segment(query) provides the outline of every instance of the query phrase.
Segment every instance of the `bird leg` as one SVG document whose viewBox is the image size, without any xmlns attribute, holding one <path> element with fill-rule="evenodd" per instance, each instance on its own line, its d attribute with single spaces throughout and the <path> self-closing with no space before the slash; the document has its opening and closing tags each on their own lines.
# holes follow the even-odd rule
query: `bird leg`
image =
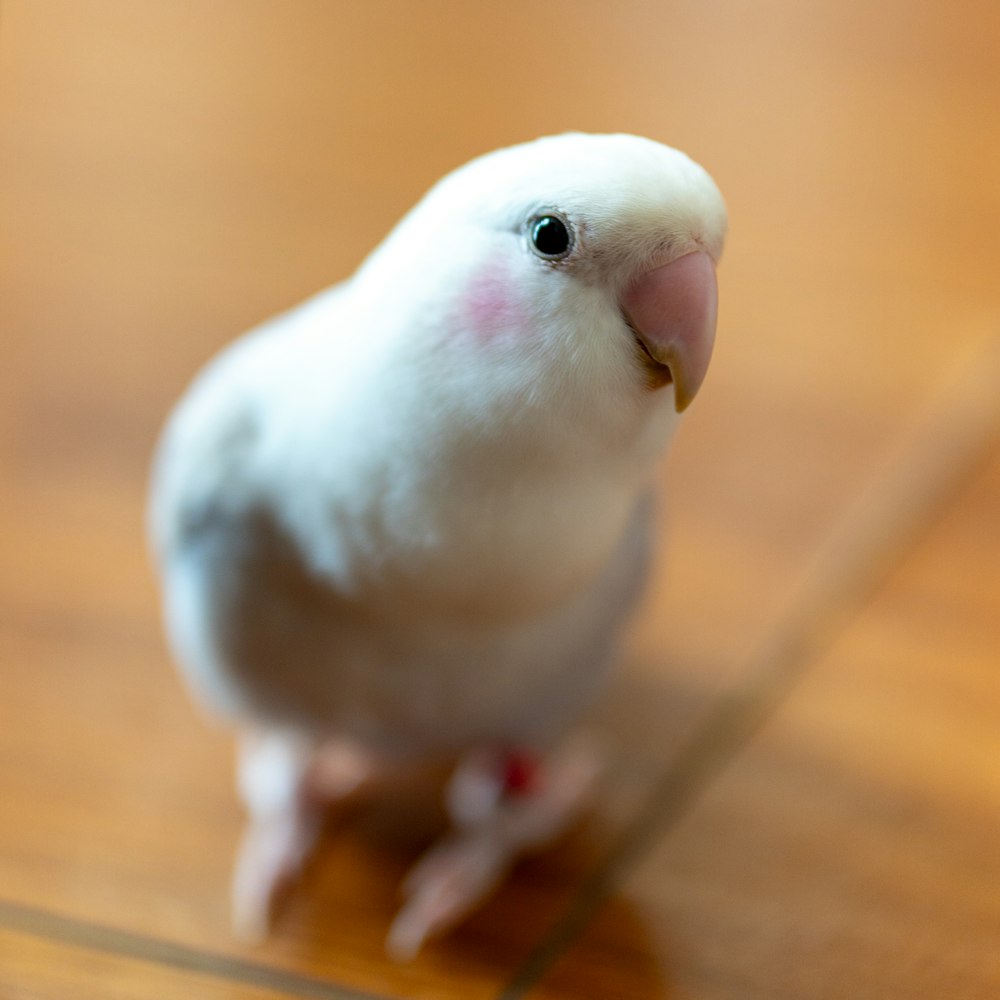
<svg viewBox="0 0 1000 1000">
<path fill-rule="evenodd" d="M 453 831 L 428 851 L 409 874 L 402 886 L 406 901 L 388 933 L 387 950 L 397 961 L 413 958 L 428 937 L 451 927 L 486 898 L 521 854 L 547 846 L 567 830 L 584 809 L 603 767 L 602 755 L 592 744 L 579 740 L 562 746 L 543 759 L 526 752 L 478 751 L 470 754 L 459 763 L 448 786 L 446 803 L 453 823 Z"/>
<path fill-rule="evenodd" d="M 234 929 L 245 940 L 259 942 L 267 936 L 276 904 L 281 894 L 299 874 L 321 831 L 326 806 L 350 795 L 369 777 L 370 761 L 352 745 L 336 742 L 317 744 L 276 731 L 245 733 L 239 744 L 237 787 L 250 816 L 238 850 L 232 885 L 232 909 Z"/>
</svg>

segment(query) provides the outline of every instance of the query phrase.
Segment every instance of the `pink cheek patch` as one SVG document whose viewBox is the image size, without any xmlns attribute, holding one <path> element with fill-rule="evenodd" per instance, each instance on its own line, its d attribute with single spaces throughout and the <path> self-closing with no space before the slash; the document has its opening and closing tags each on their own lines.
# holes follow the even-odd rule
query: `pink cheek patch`
<svg viewBox="0 0 1000 1000">
<path fill-rule="evenodd" d="M 461 301 L 460 324 L 464 331 L 479 343 L 489 343 L 501 338 L 519 338 L 528 332 L 528 313 L 518 296 L 515 283 L 503 264 L 492 263 L 473 275 Z"/>
</svg>

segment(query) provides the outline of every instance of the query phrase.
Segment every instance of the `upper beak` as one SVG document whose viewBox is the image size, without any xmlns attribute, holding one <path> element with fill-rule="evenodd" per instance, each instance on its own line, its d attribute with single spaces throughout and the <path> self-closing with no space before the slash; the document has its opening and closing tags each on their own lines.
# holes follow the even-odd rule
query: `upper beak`
<svg viewBox="0 0 1000 1000">
<path fill-rule="evenodd" d="M 717 313 L 717 286 L 714 261 L 705 251 L 694 251 L 642 274 L 626 288 L 621 301 L 621 308 L 648 360 L 654 388 L 673 382 L 676 411 L 682 412 L 694 398 L 706 375 L 714 343 Z"/>
</svg>

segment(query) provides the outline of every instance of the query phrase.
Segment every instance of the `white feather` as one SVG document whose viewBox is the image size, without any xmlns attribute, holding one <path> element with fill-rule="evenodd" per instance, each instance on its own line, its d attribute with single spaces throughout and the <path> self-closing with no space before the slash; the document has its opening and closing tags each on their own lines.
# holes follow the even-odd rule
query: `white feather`
<svg viewBox="0 0 1000 1000">
<path fill-rule="evenodd" d="M 613 661 L 617 637 L 641 584 L 650 529 L 650 477 L 677 424 L 670 391 L 651 392 L 637 375 L 635 343 L 617 304 L 622 288 L 642 270 L 700 248 L 718 259 L 726 226 L 723 202 L 707 173 L 679 152 L 638 137 L 566 135 L 503 150 L 474 161 L 437 184 L 350 279 L 236 342 L 198 378 L 170 421 L 157 459 L 150 522 L 162 569 L 168 631 L 192 689 L 216 712 L 322 734 L 345 733 L 377 746 L 417 753 L 453 751 L 481 741 L 544 743 L 574 716 Z M 528 222 L 545 211 L 558 211 L 574 228 L 578 245 L 564 263 L 544 262 L 528 246 Z"/>
</svg>

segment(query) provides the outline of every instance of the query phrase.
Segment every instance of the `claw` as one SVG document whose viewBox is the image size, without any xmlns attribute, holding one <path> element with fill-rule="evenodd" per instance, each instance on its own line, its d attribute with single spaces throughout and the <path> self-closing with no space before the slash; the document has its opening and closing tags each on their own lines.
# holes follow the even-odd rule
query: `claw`
<svg viewBox="0 0 1000 1000">
<path fill-rule="evenodd" d="M 312 744 L 278 732 L 247 733 L 241 744 L 237 785 L 251 817 L 238 850 L 232 884 L 232 916 L 235 935 L 246 941 L 259 944 L 268 937 L 275 909 L 286 889 L 297 879 L 321 832 L 325 807 L 350 795 L 370 774 L 372 761 L 354 747 L 338 742 Z"/>
<path fill-rule="evenodd" d="M 503 843 L 477 833 L 463 835 L 435 846 L 421 860 L 408 876 L 404 884 L 404 891 L 409 898 L 391 926 L 386 944 L 389 956 L 398 961 L 408 961 L 414 957 L 428 938 L 452 927 L 481 903 L 502 878 L 513 858 Z"/>
<path fill-rule="evenodd" d="M 237 936 L 248 943 L 261 943 L 268 937 L 275 908 L 282 895 L 299 874 L 319 835 L 322 818 L 319 809 L 308 809 L 301 812 L 252 821 L 245 832 L 237 857 L 232 886 L 232 909 L 234 930 Z"/>
</svg>

